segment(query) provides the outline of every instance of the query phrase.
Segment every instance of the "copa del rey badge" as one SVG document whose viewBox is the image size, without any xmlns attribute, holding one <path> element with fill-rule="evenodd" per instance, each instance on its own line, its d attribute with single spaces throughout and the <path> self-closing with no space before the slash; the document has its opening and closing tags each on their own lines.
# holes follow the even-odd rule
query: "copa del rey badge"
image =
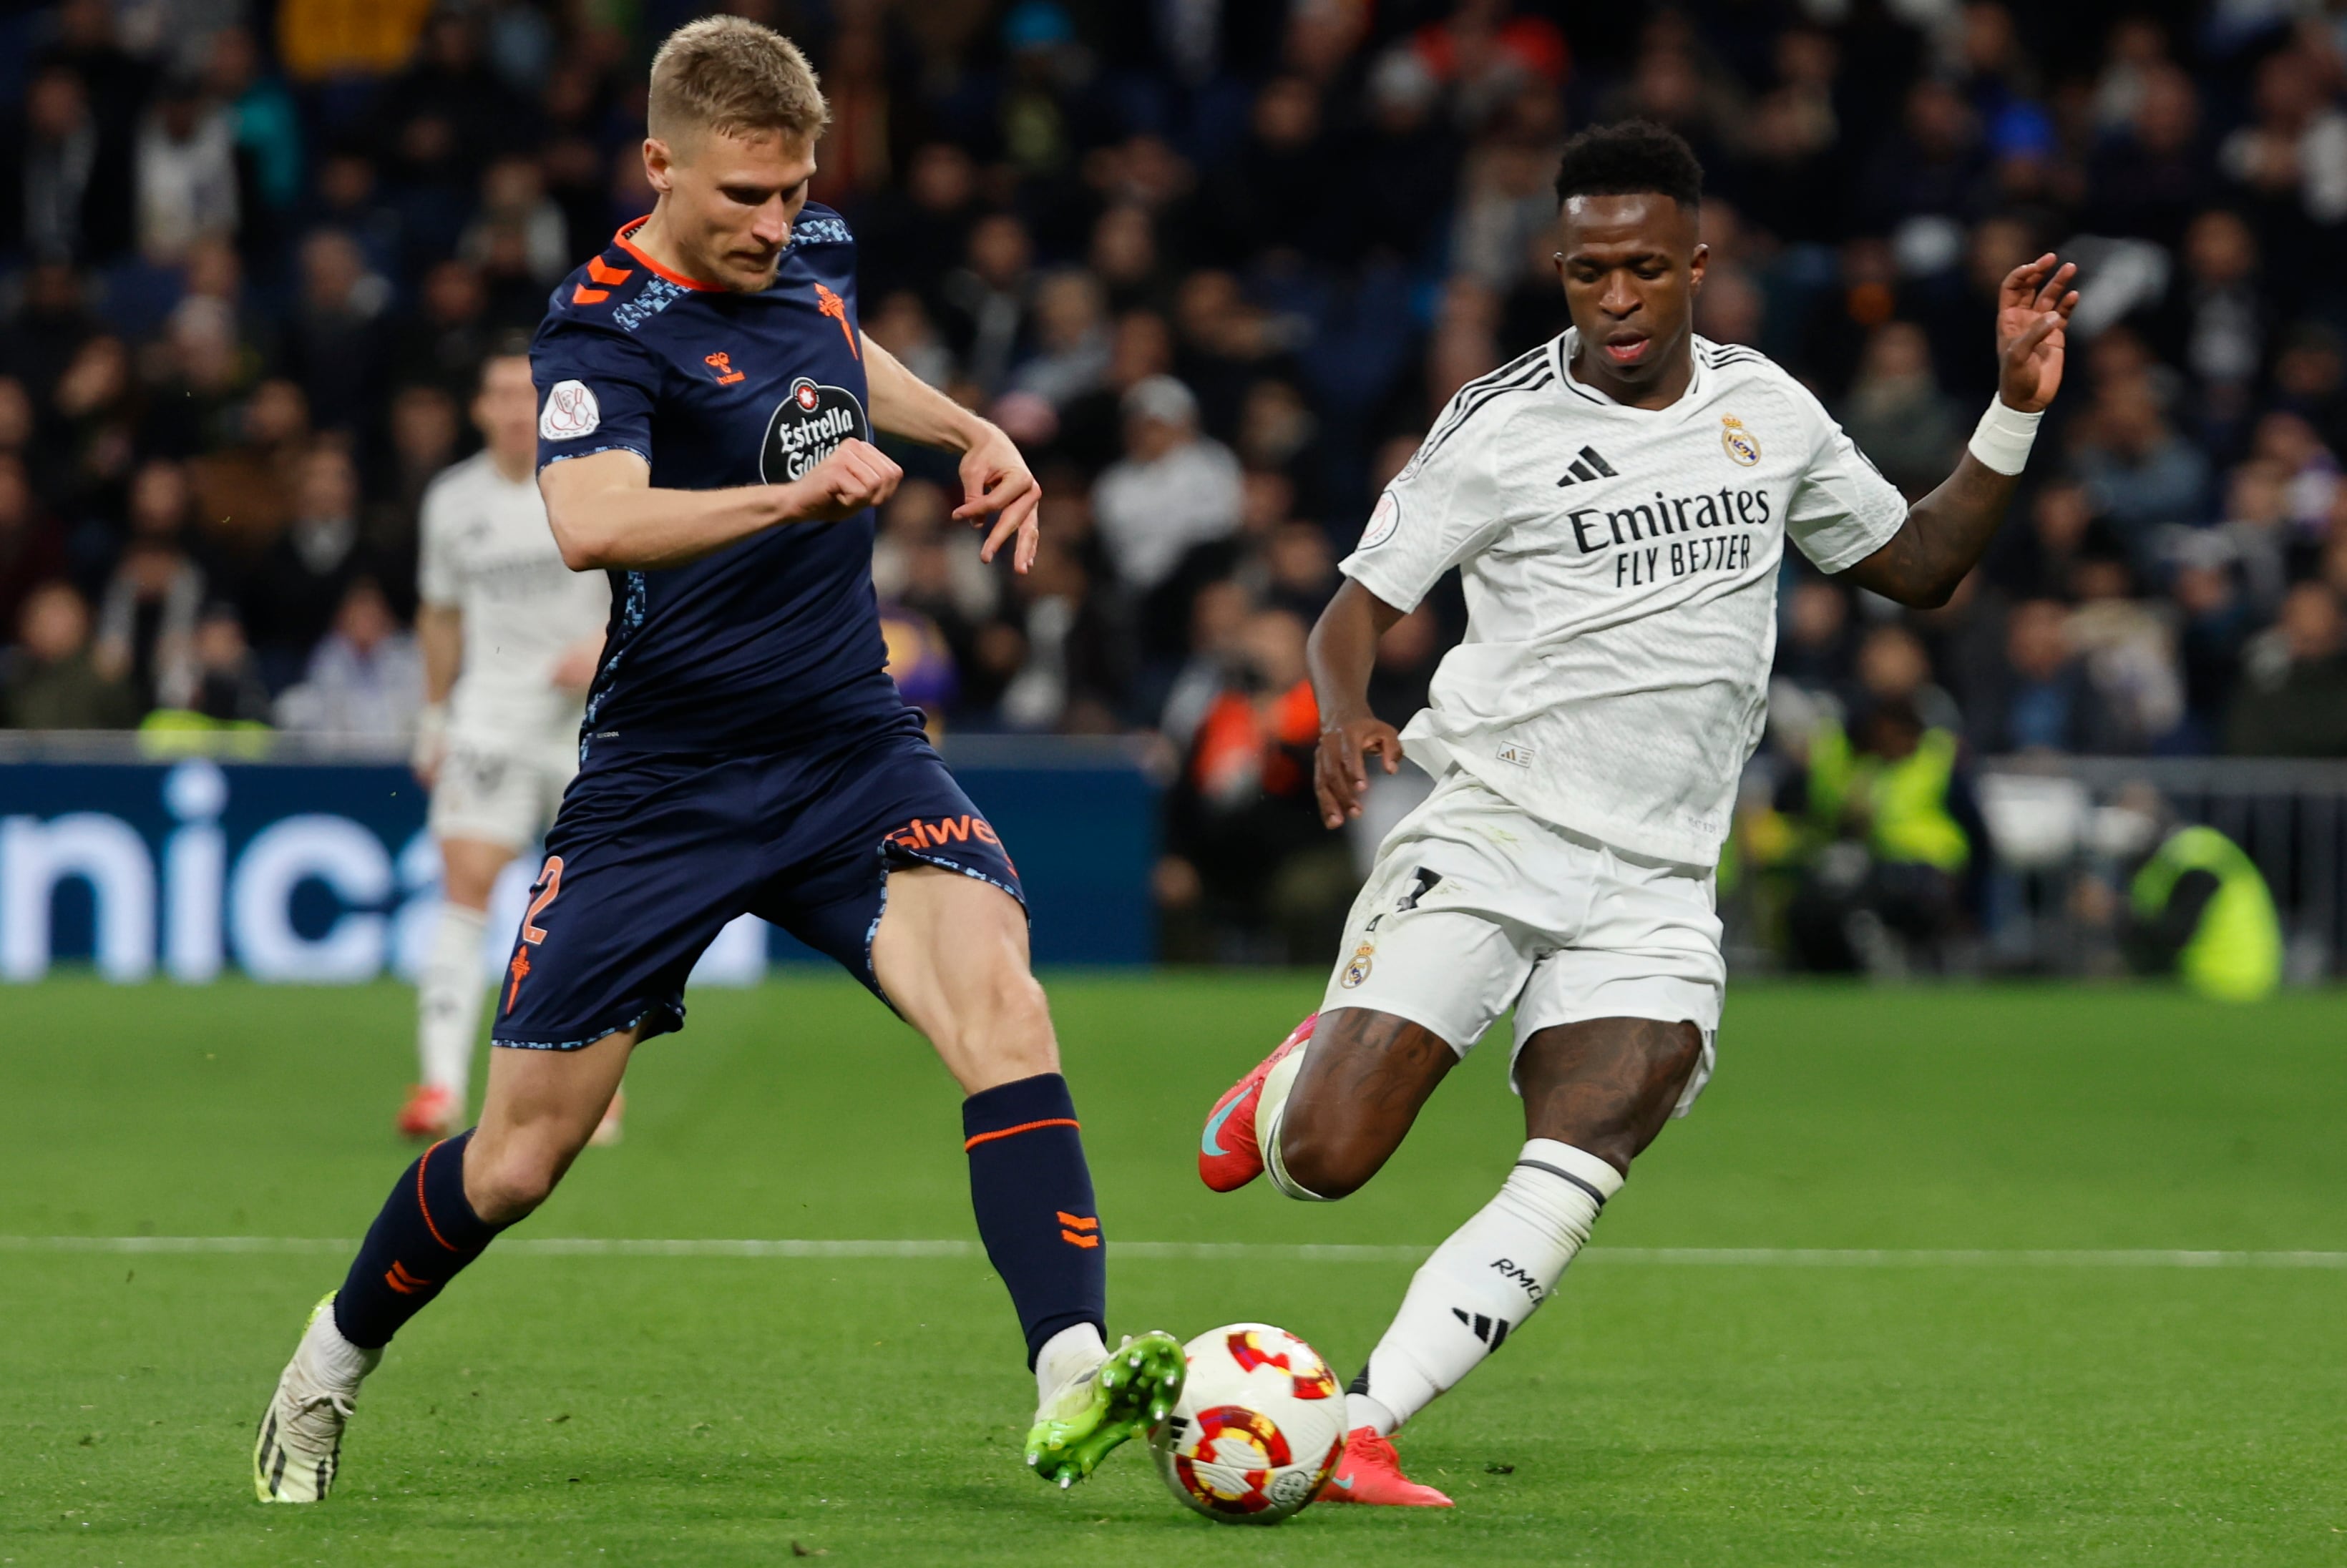
<svg viewBox="0 0 2347 1568">
<path fill-rule="evenodd" d="M 547 441 L 570 440 L 591 433 L 600 426 L 600 407 L 593 392 L 580 381 L 566 379 L 549 389 L 541 414 L 538 433 Z"/>
<path fill-rule="evenodd" d="M 1761 454 L 1758 440 L 1736 416 L 1727 415 L 1722 418 L 1721 438 L 1723 448 L 1731 460 L 1742 466 L 1757 465 Z"/>
</svg>

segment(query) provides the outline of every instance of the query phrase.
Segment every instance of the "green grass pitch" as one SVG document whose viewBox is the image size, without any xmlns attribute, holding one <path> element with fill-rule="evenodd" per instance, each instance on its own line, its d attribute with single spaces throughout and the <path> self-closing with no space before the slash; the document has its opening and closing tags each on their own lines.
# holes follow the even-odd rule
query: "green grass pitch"
<svg viewBox="0 0 2347 1568">
<path fill-rule="evenodd" d="M 401 1339 L 364 1399 L 335 1498 L 313 1511 L 260 1508 L 247 1492 L 250 1428 L 311 1302 L 340 1276 L 341 1255 L 68 1252 L 13 1238 L 58 1237 L 354 1237 L 406 1158 L 387 1130 L 409 1068 L 410 995 L 401 989 L 113 988 L 67 979 L 0 996 L 0 1561 L 8 1563 L 769 1563 L 818 1552 L 839 1563 L 2222 1564 L 2347 1563 L 2347 1272 L 2309 1257 L 2198 1268 L 2112 1250 L 2347 1250 L 2347 998 L 2329 992 L 2227 1011 L 2158 991 L 1738 989 L 1731 997 L 1717 1082 L 1645 1159 L 1548 1310 L 1404 1435 L 1407 1459 L 1461 1504 L 1439 1515 L 1322 1507 L 1276 1531 L 1224 1530 L 1177 1509 L 1137 1451 L 1064 1495 L 1035 1483 L 1017 1458 L 1032 1397 L 1006 1299 L 980 1257 L 609 1257 L 495 1250 Z M 1314 977 L 1061 978 L 1052 992 L 1112 1243 L 1113 1331 L 1266 1318 L 1303 1333 L 1350 1375 L 1409 1278 L 1408 1262 L 1115 1257 L 1116 1240 L 1432 1244 L 1497 1188 L 1522 1133 L 1496 1044 L 1455 1075 L 1389 1169 L 1350 1202 L 1307 1208 L 1255 1189 L 1217 1199 L 1195 1182 L 1193 1149 L 1204 1109 L 1313 1000 Z M 589 1153 L 520 1237 L 969 1238 L 955 1090 L 918 1042 L 846 982 L 805 978 L 695 999 L 691 1028 L 638 1057 L 625 1145 Z M 1797 1248 L 1891 1248 L 1870 1258 L 1790 1256 Z M 1770 1248 L 1743 1262 L 1669 1248 Z M 2004 1259 L 1914 1249 L 2045 1250 Z"/>
</svg>

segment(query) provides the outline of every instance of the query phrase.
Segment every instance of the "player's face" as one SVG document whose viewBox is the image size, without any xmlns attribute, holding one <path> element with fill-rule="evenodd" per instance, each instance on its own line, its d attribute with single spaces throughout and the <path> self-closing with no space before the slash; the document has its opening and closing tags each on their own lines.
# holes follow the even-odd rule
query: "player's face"
<svg viewBox="0 0 2347 1568">
<path fill-rule="evenodd" d="M 1567 201 L 1561 215 L 1562 249 L 1555 259 L 1572 321 L 1581 337 L 1583 368 L 1632 388 L 1650 384 L 1686 363 L 1694 300 L 1702 280 L 1708 249 L 1698 241 L 1696 212 L 1660 194 L 1577 196 Z"/>
<path fill-rule="evenodd" d="M 500 355 L 487 361 L 471 412 L 475 423 L 486 443 L 498 455 L 527 462 L 535 456 L 537 412 L 535 390 L 528 358 L 519 355 Z"/>
<path fill-rule="evenodd" d="M 645 143 L 646 176 L 663 201 L 665 231 L 688 262 L 691 276 L 739 291 L 758 291 L 771 285 L 816 166 L 810 139 L 770 131 L 733 137 L 712 132 L 674 146 L 654 139 Z"/>
</svg>

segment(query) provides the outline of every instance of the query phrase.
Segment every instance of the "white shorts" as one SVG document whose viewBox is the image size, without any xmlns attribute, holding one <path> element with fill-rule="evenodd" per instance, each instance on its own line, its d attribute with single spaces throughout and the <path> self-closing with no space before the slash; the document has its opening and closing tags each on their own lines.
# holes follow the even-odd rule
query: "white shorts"
<svg viewBox="0 0 2347 1568">
<path fill-rule="evenodd" d="M 1346 941 L 1322 1003 L 1322 1012 L 1356 1007 L 1393 1014 L 1427 1027 L 1464 1056 L 1505 1011 L 1514 1007 L 1514 1055 L 1539 1029 L 1594 1018 L 1628 1017 L 1693 1023 L 1703 1032 L 1702 1056 L 1673 1114 L 1684 1115 L 1712 1075 L 1726 975 L 1712 871 L 1636 856 L 1532 817 L 1464 771 L 1453 771 L 1388 836 L 1348 920 Z"/>
<path fill-rule="evenodd" d="M 453 738 L 433 789 L 428 820 L 435 838 L 477 840 L 506 847 L 518 853 L 536 842 L 551 819 L 578 765 L 574 741 L 543 742 L 524 748 L 495 749 L 465 737 Z"/>
</svg>

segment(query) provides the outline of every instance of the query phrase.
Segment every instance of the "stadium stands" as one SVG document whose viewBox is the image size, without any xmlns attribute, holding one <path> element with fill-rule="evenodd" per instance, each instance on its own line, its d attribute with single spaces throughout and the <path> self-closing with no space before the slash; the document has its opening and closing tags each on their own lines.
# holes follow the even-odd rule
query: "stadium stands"
<svg viewBox="0 0 2347 1568">
<path fill-rule="evenodd" d="M 984 567 L 943 515 L 951 466 L 925 460 L 884 516 L 877 564 L 911 692 L 947 730 L 1156 735 L 1173 783 L 1157 892 L 1189 956 L 1308 959 L 1350 886 L 1310 829 L 1311 711 L 1296 651 L 1376 493 L 1454 388 L 1563 326 L 1547 253 L 1555 148 L 1592 120 L 1644 115 L 1681 130 L 1706 159 L 1712 266 L 1699 330 L 1768 351 L 1812 383 L 1892 480 L 1918 494 L 1942 476 L 1992 384 L 1987 291 L 2014 260 L 2056 246 L 2086 269 L 2071 372 L 2006 535 L 1948 609 L 1911 616 L 1788 566 L 1775 734 L 1756 793 L 1781 819 L 1801 820 L 1816 738 L 1894 708 L 1961 739 L 1964 755 L 2347 756 L 2347 26 L 2277 9 L 1989 4 L 1575 7 L 1492 0 L 1301 0 L 1249 5 L 736 3 L 808 45 L 835 107 L 815 196 L 846 212 L 862 244 L 865 326 L 920 373 L 1019 435 L 1050 491 L 1043 560 L 1026 580 Z M 424 484 L 472 442 L 464 411 L 476 362 L 500 331 L 535 325 L 548 285 L 650 203 L 638 164 L 643 60 L 692 5 L 70 0 L 0 17 L 0 726 L 376 728 L 392 745 L 413 715 L 415 511 Z M 1395 630 L 1377 694 L 1403 718 L 1463 619 L 1454 596 Z"/>
</svg>

